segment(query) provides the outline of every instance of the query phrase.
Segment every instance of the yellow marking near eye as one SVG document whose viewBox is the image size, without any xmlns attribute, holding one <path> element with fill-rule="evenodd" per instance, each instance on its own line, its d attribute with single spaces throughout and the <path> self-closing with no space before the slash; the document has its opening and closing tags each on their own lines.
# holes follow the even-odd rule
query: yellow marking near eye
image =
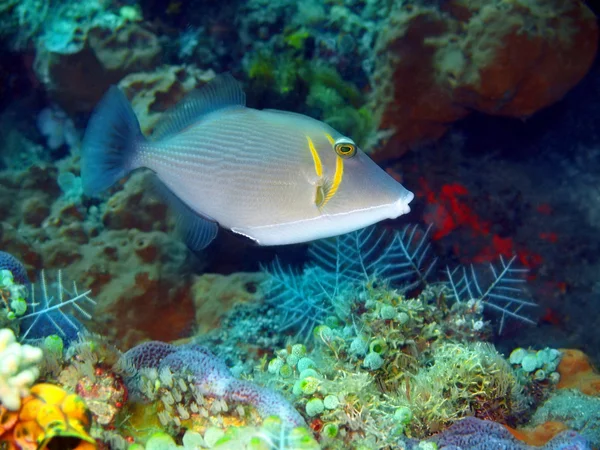
<svg viewBox="0 0 600 450">
<path fill-rule="evenodd" d="M 343 158 L 336 156 L 336 168 L 333 180 L 325 198 L 321 206 L 325 206 L 328 201 L 335 195 L 341 183 L 343 176 Z"/>
<path fill-rule="evenodd" d="M 325 134 L 325 135 L 328 140 L 332 146 L 335 144 L 335 140 L 334 139 L 330 134 L 326 133 Z"/>
<path fill-rule="evenodd" d="M 318 177 L 322 177 L 323 172 L 322 168 L 322 164 L 319 156 L 313 142 L 310 137 L 306 136 L 311 154 L 314 162 L 315 170 L 316 174 Z"/>
</svg>

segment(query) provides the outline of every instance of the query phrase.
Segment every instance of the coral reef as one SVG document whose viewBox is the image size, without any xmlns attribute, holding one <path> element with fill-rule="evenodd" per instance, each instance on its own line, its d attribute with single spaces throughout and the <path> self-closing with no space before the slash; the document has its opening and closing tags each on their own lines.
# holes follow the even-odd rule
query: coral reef
<svg viewBox="0 0 600 450">
<path fill-rule="evenodd" d="M 93 450 L 97 448 L 96 441 L 89 435 L 91 423 L 89 414 L 83 401 L 76 394 L 70 394 L 61 388 L 52 384 L 40 383 L 32 387 L 30 396 L 24 399 L 20 410 L 14 413 L 6 412 L 0 404 L 0 415 L 3 419 L 0 440 L 1 445 L 7 445 L 9 449 L 22 450 L 33 448 L 71 448 L 75 450 Z"/>
<path fill-rule="evenodd" d="M 111 84 L 115 84 L 127 74 L 153 68 L 159 60 L 161 49 L 156 36 L 139 25 L 132 23 L 126 23 L 117 27 L 92 27 L 84 32 L 83 44 L 67 51 L 53 48 L 47 44 L 39 49 L 36 55 L 35 67 L 38 78 L 45 84 L 51 98 L 67 112 L 72 113 L 91 110 Z"/>
<path fill-rule="evenodd" d="M 175 106 L 185 95 L 213 78 L 216 74 L 211 70 L 203 71 L 193 66 L 162 66 L 152 71 L 132 73 L 124 77 L 117 84 L 129 99 L 139 121 L 142 131 L 147 135 L 152 134 L 162 113 Z"/>
<path fill-rule="evenodd" d="M 600 407 L 600 398 L 590 396 L 583 394 L 576 390 L 567 389 L 557 391 L 550 396 L 548 400 L 543 403 L 534 414 L 532 418 L 532 424 L 544 424 L 550 422 L 559 423 L 566 427 L 576 431 L 586 438 L 590 443 L 596 447 L 600 445 Z"/>
<path fill-rule="evenodd" d="M 202 335 L 221 326 L 221 321 L 237 304 L 257 304 L 263 299 L 262 284 L 266 278 L 266 274 L 260 273 L 239 272 L 230 275 L 210 274 L 204 274 L 193 278 L 191 292 L 195 306 L 196 315 L 195 320 L 196 334 Z"/>
<path fill-rule="evenodd" d="M 464 117 L 473 110 L 491 114 L 524 118 L 561 99 L 588 72 L 596 53 L 598 30 L 594 15 L 583 1 L 558 1 L 510 2 L 502 0 L 488 2 L 476 1 L 452 1 L 440 7 L 423 2 L 397 3 L 390 14 L 384 33 L 380 34 L 376 49 L 378 55 L 374 76 L 374 101 L 378 106 L 379 128 L 392 130 L 390 140 L 377 151 L 380 158 L 397 156 L 407 149 L 439 138 L 452 122 Z"/>
<path fill-rule="evenodd" d="M 579 93 L 570 90 L 585 76 L 596 53 L 598 29 L 590 7 L 580 0 L 325 1 L 249 0 L 244 2 L 0 0 L 0 33 L 4 64 L 0 71 L 0 329 L 0 370 L 0 448 L 49 448 L 180 449 L 447 449 L 584 450 L 600 445 L 597 355 L 559 347 L 594 346 L 597 285 L 597 134 L 598 62 Z M 440 143 L 406 155 L 405 165 L 387 169 L 396 179 L 409 182 L 418 193 L 408 227 L 395 222 L 305 247 L 257 249 L 225 235 L 204 253 L 190 251 L 173 232 L 176 225 L 160 197 L 153 195 L 154 174 L 139 170 L 98 198 L 88 198 L 82 191 L 79 136 L 94 105 L 111 84 L 118 85 L 131 102 L 144 132 L 151 140 L 163 115 L 187 94 L 222 72 L 231 72 L 244 84 L 249 106 L 300 112 L 327 122 L 384 160 L 455 130 Z M 542 163 L 536 177 L 527 169 L 541 161 L 522 157 L 537 152 L 557 158 L 551 172 Z M 524 288 L 538 288 L 542 277 L 545 283 L 532 300 Z M 554 260 L 540 255 L 553 245 Z M 574 289 L 592 299 L 584 305 Z M 566 232 L 582 236 L 567 241 Z M 575 213 L 564 205 L 581 205 Z"/>
<path fill-rule="evenodd" d="M 303 419 L 287 402 L 280 394 L 258 386 L 246 381 L 235 379 L 225 365 L 204 347 L 193 345 L 177 347 L 169 344 L 158 342 L 148 342 L 134 347 L 124 354 L 123 365 L 137 370 L 153 368 L 159 371 L 167 369 L 173 372 L 190 371 L 193 383 L 202 395 L 218 398 L 230 402 L 248 403 L 254 407 L 263 418 L 273 415 L 279 417 L 287 423 L 294 426 L 304 425 Z"/>
<path fill-rule="evenodd" d="M 501 425 L 488 421 L 484 421 L 474 418 L 465 418 L 431 440 L 441 449 L 460 448 L 466 450 L 482 450 L 502 448 L 509 450 L 527 450 L 537 448 L 548 450 L 566 450 L 570 449 L 587 450 L 592 449 L 584 438 L 571 431 L 563 432 L 542 447 L 533 447 L 517 441 L 507 429 Z"/>
<path fill-rule="evenodd" d="M 0 329 L 0 403 L 7 409 L 11 411 L 18 411 L 21 407 L 21 399 L 27 397 L 30 393 L 30 389 L 33 384 L 39 375 L 39 369 L 35 366 L 42 360 L 42 351 L 38 348 L 18 343 L 12 331 L 8 329 Z"/>
<path fill-rule="evenodd" d="M 560 381 L 557 388 L 564 389 L 577 389 L 587 395 L 596 396 L 600 396 L 600 375 L 595 371 L 590 362 L 588 357 L 582 351 L 574 349 L 564 349 L 562 352 L 562 358 L 557 370 L 560 375 Z"/>
</svg>

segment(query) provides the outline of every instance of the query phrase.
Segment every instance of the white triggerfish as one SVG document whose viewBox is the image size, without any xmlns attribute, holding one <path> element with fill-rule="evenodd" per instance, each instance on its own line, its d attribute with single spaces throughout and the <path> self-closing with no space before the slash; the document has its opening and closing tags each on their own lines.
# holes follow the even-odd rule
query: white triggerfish
<svg viewBox="0 0 600 450">
<path fill-rule="evenodd" d="M 142 134 L 137 118 L 125 95 L 116 87 L 112 86 L 93 112 L 83 141 L 81 171 L 84 193 L 93 196 L 106 189 L 133 170 L 144 166 L 154 172 L 178 211 L 189 245 L 196 249 L 203 248 L 215 238 L 219 225 L 263 245 L 292 244 L 339 235 L 360 229 L 382 220 L 395 218 L 410 211 L 409 204 L 415 196 L 373 162 L 353 141 L 322 122 L 304 115 L 276 110 L 256 110 L 245 106 L 245 95 L 237 81 L 230 75 L 221 75 L 186 97 L 163 117 L 149 139 Z"/>
</svg>

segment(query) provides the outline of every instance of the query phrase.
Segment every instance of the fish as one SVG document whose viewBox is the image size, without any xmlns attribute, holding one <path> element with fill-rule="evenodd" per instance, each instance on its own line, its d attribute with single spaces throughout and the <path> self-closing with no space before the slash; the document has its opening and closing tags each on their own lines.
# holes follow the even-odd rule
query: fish
<svg viewBox="0 0 600 450">
<path fill-rule="evenodd" d="M 221 74 L 188 95 L 170 111 L 166 112 L 150 136 L 144 136 L 135 113 L 126 96 L 118 87 L 112 86 L 97 105 L 89 120 L 82 144 L 81 176 L 84 193 L 92 197 L 97 196 L 135 169 L 146 168 L 154 173 L 168 200 L 177 213 L 179 227 L 191 249 L 203 249 L 216 237 L 220 226 L 263 246 L 295 244 L 349 233 L 387 219 L 393 219 L 409 212 L 413 194 L 387 173 L 362 151 L 354 141 L 323 122 L 299 113 L 269 109 L 258 110 L 246 106 L 245 94 L 237 80 L 231 74 Z"/>
</svg>

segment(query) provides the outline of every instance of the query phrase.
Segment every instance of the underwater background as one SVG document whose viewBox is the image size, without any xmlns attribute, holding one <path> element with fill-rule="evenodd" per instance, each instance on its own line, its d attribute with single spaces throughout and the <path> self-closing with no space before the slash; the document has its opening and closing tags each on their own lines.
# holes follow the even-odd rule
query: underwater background
<svg viewBox="0 0 600 450">
<path fill-rule="evenodd" d="M 465 449 L 600 449 L 600 270 L 600 71 L 596 3 L 577 0 L 273 0 L 223 1 L 0 0 L 0 449 Z M 117 85 L 130 101 L 144 133 L 151 136 L 165 112 L 220 73 L 230 73 L 243 85 L 249 107 L 292 111 L 319 119 L 351 138 L 385 170 L 415 194 L 410 213 L 349 234 L 300 245 L 260 247 L 223 229 L 206 249 L 192 252 L 178 235 L 167 204 L 153 191 L 151 171 L 138 170 L 97 198 L 84 196 L 80 170 L 82 139 L 92 111 L 111 85 Z"/>
</svg>

